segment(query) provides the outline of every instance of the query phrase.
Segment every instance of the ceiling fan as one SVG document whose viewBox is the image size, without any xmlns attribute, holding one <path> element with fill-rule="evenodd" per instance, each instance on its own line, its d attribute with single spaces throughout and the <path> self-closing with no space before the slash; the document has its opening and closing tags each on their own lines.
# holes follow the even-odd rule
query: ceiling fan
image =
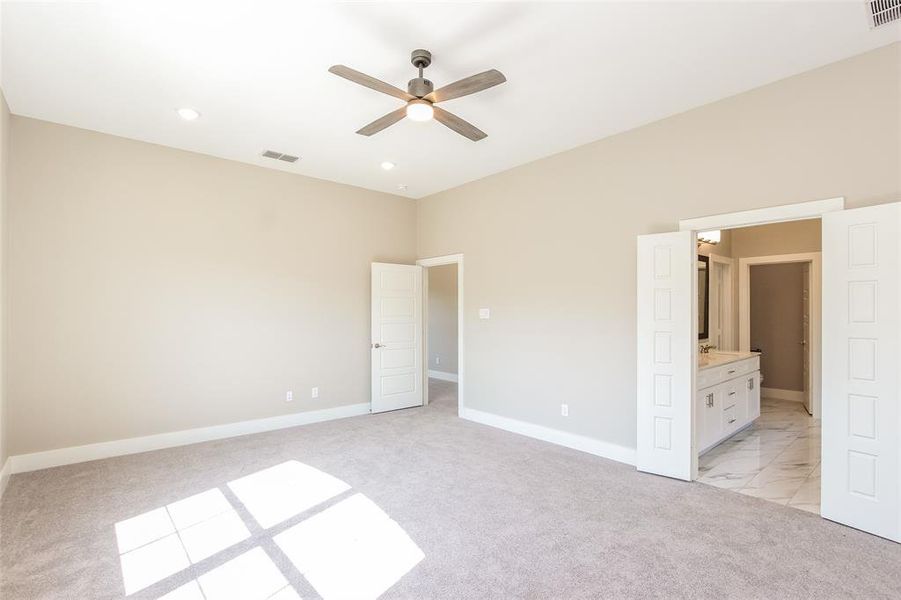
<svg viewBox="0 0 901 600">
<path fill-rule="evenodd" d="M 405 116 L 415 121 L 427 121 L 433 118 L 449 128 L 473 141 L 478 141 L 488 136 L 484 132 L 457 116 L 435 105 L 435 104 L 479 92 L 505 82 L 507 78 L 500 72 L 493 69 L 468 77 L 435 90 L 432 82 L 423 77 L 423 70 L 431 64 L 431 53 L 423 48 L 412 51 L 411 62 L 419 71 L 419 76 L 409 81 L 406 92 L 389 84 L 343 65 L 331 66 L 330 72 L 353 82 L 406 101 L 406 105 L 379 118 L 355 132 L 369 137 L 401 120 Z"/>
</svg>

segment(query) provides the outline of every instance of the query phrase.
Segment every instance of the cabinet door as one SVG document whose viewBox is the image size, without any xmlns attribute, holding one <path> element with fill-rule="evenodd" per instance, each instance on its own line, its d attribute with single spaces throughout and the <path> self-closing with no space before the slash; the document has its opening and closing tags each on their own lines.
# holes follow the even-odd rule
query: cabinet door
<svg viewBox="0 0 901 600">
<path fill-rule="evenodd" d="M 760 416 L 760 372 L 756 371 L 746 376 L 745 382 L 747 397 L 747 420 L 752 421 Z"/>
<path fill-rule="evenodd" d="M 705 448 L 717 441 L 721 437 L 722 429 L 721 417 L 722 409 L 722 385 L 703 389 L 703 415 L 705 438 L 702 448 Z"/>
</svg>

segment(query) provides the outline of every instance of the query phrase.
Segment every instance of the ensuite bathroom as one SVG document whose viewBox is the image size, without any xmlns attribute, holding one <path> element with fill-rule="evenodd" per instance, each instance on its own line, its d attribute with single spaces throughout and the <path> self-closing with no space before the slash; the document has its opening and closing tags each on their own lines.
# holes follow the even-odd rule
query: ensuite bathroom
<svg viewBox="0 0 901 600">
<path fill-rule="evenodd" d="M 698 356 L 695 403 L 695 446 L 698 452 L 698 482 L 816 513 L 820 513 L 820 442 L 819 385 L 821 220 L 814 219 L 698 233 Z"/>
</svg>

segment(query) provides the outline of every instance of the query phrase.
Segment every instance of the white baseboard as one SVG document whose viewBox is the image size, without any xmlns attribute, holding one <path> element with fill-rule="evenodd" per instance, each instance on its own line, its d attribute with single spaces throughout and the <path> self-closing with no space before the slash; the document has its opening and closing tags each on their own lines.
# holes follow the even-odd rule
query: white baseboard
<svg viewBox="0 0 901 600">
<path fill-rule="evenodd" d="M 635 465 L 636 451 L 633 449 L 576 434 L 550 428 L 473 409 L 464 408 L 461 415 L 462 418 L 515 433 L 588 453 L 605 458 L 631 465 Z"/>
<path fill-rule="evenodd" d="M 804 392 L 801 391 L 762 387 L 761 390 L 761 396 L 768 398 L 785 400 L 799 402 L 804 402 Z"/>
<path fill-rule="evenodd" d="M 458 382 L 458 375 L 455 373 L 450 373 L 441 371 L 433 370 L 429 370 L 428 373 L 429 378 L 452 382 Z"/>
<path fill-rule="evenodd" d="M 4 493 L 8 483 L 11 474 L 12 468 L 12 457 L 8 457 L 3 466 L 0 470 L 0 498 L 1 500 Z"/>
<path fill-rule="evenodd" d="M 351 405 L 220 425 L 92 444 L 13 456 L 7 462 L 13 474 L 53 467 L 197 443 L 287 428 L 302 425 L 362 415 L 371 413 L 369 402 Z"/>
</svg>

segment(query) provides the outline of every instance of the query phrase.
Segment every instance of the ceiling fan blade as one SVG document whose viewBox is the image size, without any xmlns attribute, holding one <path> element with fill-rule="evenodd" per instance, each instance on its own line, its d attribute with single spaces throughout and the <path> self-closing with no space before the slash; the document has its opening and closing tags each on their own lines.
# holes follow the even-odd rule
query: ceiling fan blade
<svg viewBox="0 0 901 600">
<path fill-rule="evenodd" d="M 456 132 L 473 141 L 478 141 L 488 136 L 485 133 L 466 121 L 455 115 L 436 106 L 433 106 L 435 120 L 441 123 Z"/>
<path fill-rule="evenodd" d="M 386 128 L 403 119 L 406 114 L 406 106 L 404 106 L 383 116 L 368 124 L 355 133 L 366 136 L 370 136 L 381 131 Z"/>
<path fill-rule="evenodd" d="M 405 101 L 409 101 L 415 97 L 402 90 L 389 84 L 343 65 L 335 65 L 329 68 L 329 72 L 337 75 L 358 84 L 369 88 L 395 97 Z"/>
<path fill-rule="evenodd" d="M 505 82 L 506 78 L 502 73 L 493 69 L 463 79 L 438 89 L 425 96 L 424 99 L 434 103 L 441 102 L 468 95 L 487 89 Z"/>
</svg>

